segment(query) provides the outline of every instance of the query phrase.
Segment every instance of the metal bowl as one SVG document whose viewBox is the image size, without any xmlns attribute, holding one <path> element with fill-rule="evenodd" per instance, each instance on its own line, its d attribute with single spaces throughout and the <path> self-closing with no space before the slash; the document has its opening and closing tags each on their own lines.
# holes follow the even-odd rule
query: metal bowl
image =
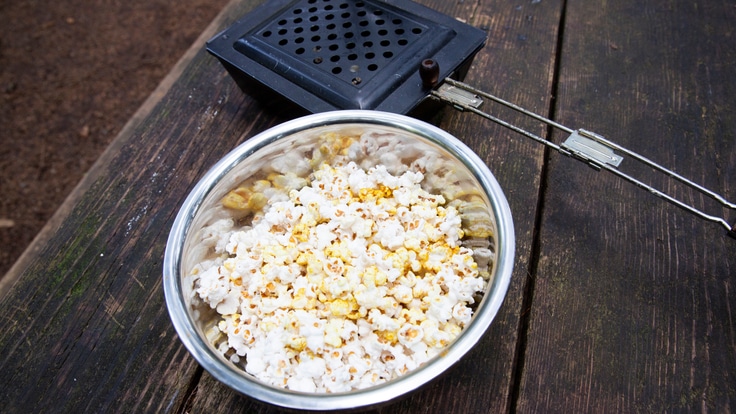
<svg viewBox="0 0 736 414">
<path fill-rule="evenodd" d="M 499 310 L 507 291 L 513 266 L 515 240 L 510 209 L 501 188 L 484 162 L 471 150 L 456 138 L 437 127 L 406 116 L 365 110 L 353 110 L 322 113 L 303 117 L 274 127 L 246 141 L 220 160 L 201 180 L 187 197 L 173 224 L 166 247 L 163 272 L 164 293 L 172 322 L 181 340 L 200 365 L 221 382 L 243 394 L 277 406 L 313 410 L 332 410 L 379 405 L 415 390 L 440 375 L 467 353 L 485 333 Z M 411 145 L 426 151 L 435 151 L 453 162 L 459 171 L 463 172 L 484 197 L 494 226 L 493 248 L 495 256 L 487 289 L 470 322 L 459 335 L 441 354 L 409 373 L 380 385 L 356 391 L 326 394 L 296 392 L 266 385 L 223 357 L 207 339 L 205 330 L 214 323 L 206 309 L 197 308 L 192 302 L 193 282 L 188 275 L 193 266 L 209 254 L 209 249 L 201 247 L 202 230 L 204 226 L 229 213 L 219 206 L 222 196 L 247 178 L 267 168 L 274 162 L 289 153 L 311 151 L 322 132 L 348 130 L 353 132 L 368 129 L 398 134 Z"/>
</svg>

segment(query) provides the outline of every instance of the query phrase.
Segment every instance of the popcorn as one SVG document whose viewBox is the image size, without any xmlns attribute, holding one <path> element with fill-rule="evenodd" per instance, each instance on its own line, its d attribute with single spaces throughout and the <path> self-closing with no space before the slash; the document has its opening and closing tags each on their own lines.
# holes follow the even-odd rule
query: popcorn
<svg viewBox="0 0 736 414">
<path fill-rule="evenodd" d="M 195 294 L 222 317 L 215 329 L 228 340 L 217 348 L 253 376 L 270 385 L 303 392 L 332 393 L 373 386 L 409 372 L 440 353 L 472 320 L 474 298 L 486 288 L 487 267 L 480 268 L 474 259 L 476 251 L 486 267 L 492 260 L 486 243 L 464 239 L 468 229 L 486 236 L 489 227 L 485 215 L 478 224 L 461 210 L 481 214 L 476 195 L 471 205 L 422 189 L 427 169 L 436 168 L 451 177 L 441 160 L 430 156 L 410 167 L 397 154 L 412 153 L 411 148 L 393 152 L 367 135 L 358 140 L 329 133 L 310 159 L 280 160 L 271 167 L 276 171 L 265 178 L 242 184 L 223 198 L 223 206 L 253 216 L 249 224 L 238 229 L 231 219 L 215 222 L 202 239 L 219 257 L 202 263 L 194 267 Z M 373 153 L 382 164 L 371 166 L 360 154 Z M 441 188 L 438 176 L 428 181 Z M 289 163 L 294 163 L 297 173 L 289 171 Z"/>
</svg>

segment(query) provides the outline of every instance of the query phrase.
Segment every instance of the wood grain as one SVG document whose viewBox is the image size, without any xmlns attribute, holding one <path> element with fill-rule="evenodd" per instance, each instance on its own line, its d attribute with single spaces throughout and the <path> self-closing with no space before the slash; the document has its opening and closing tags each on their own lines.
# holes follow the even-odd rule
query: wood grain
<svg viewBox="0 0 736 414">
<path fill-rule="evenodd" d="M 3 328 L 0 341 L 5 357 L 0 364 L 0 396 L 8 411 L 46 411 L 60 407 L 65 411 L 208 411 L 219 408 L 269 412 L 275 409 L 241 396 L 203 373 L 179 341 L 167 317 L 161 286 L 161 263 L 166 239 L 178 207 L 197 179 L 227 151 L 254 134 L 294 116 L 264 108 L 239 90 L 216 60 L 205 54 L 199 41 L 189 55 L 96 164 L 5 284 Z M 385 410 L 402 412 L 429 411 L 503 411 L 508 407 L 513 386 L 519 318 L 533 229 L 536 206 L 542 151 L 526 142 L 507 140 L 509 134 L 477 118 L 448 109 L 436 116 L 437 123 L 475 147 L 514 196 L 511 202 L 519 230 L 517 268 L 507 303 L 483 342 L 443 378 Z M 448 3 L 426 1 L 426 5 L 446 7 L 441 10 L 487 30 L 494 42 L 478 56 L 468 81 L 503 92 L 526 105 L 548 111 L 551 76 L 543 69 L 551 69 L 560 4 L 550 2 L 527 9 L 521 6 L 460 2 L 448 10 Z M 232 2 L 208 30 L 210 36 L 255 6 L 260 2 Z M 535 63 L 519 60 L 519 55 Z"/>
<path fill-rule="evenodd" d="M 733 288 L 736 261 L 735 246 L 720 227 L 700 220 L 609 174 L 597 173 L 564 157 L 551 157 L 541 229 L 541 247 L 518 411 L 549 412 L 614 412 L 731 411 L 736 393 L 733 375 L 736 355 L 733 312 L 736 304 Z M 736 11 L 731 2 L 633 1 L 593 2 L 567 1 L 561 59 L 557 119 L 565 125 L 589 128 L 733 198 L 736 167 L 733 101 L 735 47 L 724 39 L 732 37 Z M 713 204 L 647 169 L 633 167 L 628 159 L 621 167 L 699 206 L 715 209 Z"/>
<path fill-rule="evenodd" d="M 37 245 L 21 274 L 14 278 L 2 300 L 3 313 L 0 340 L 2 375 L 0 379 L 0 398 L 5 412 L 92 411 L 166 411 L 180 407 L 199 367 L 176 337 L 163 302 L 161 283 L 161 265 L 167 234 L 180 204 L 195 181 L 205 170 L 254 129 L 263 129 L 284 119 L 271 116 L 243 117 L 243 113 L 258 113 L 257 106 L 242 96 L 233 103 L 223 97 L 229 82 L 216 63 L 206 58 L 200 41 L 195 57 L 182 68 L 173 84 L 146 117 L 121 134 L 66 203 L 44 242 Z M 240 2 L 231 4 L 209 30 L 209 37 L 233 16 L 246 12 L 254 3 Z M 242 126 L 229 130 L 232 123 Z M 218 117 L 220 112 L 231 116 Z M 238 106 L 231 109 L 222 105 Z"/>
<path fill-rule="evenodd" d="M 480 344 L 442 377 L 404 399 L 368 412 L 567 412 L 730 411 L 736 400 L 736 335 L 734 329 L 736 249 L 720 227 L 703 222 L 610 175 L 595 171 L 476 116 L 445 107 L 430 120 L 469 144 L 490 167 L 509 199 L 516 231 L 516 257 L 512 284 L 501 311 Z M 262 2 L 258 0 L 232 0 L 105 153 L 1 285 L 3 314 L 0 323 L 0 398 L 4 412 L 278 412 L 282 410 L 238 394 L 204 372 L 184 348 L 171 325 L 163 299 L 161 272 L 165 244 L 177 210 L 198 179 L 224 154 L 253 135 L 297 115 L 282 109 L 265 107 L 239 89 L 220 64 L 203 50 L 204 41 Z M 567 1 L 421 0 L 423 4 L 485 30 L 489 38 L 470 69 L 466 82 L 566 124 L 594 130 L 733 198 L 736 166 L 736 82 L 736 42 L 732 42 L 736 9 L 726 1 L 694 2 L 667 0 L 601 2 Z M 708 200 L 661 177 L 652 177 L 653 183 L 701 206 L 715 208 Z M 485 109 L 545 137 L 548 128 L 487 103 Z M 626 171 L 653 175 L 625 161 Z"/>
<path fill-rule="evenodd" d="M 402 413 L 493 412 L 507 411 L 512 403 L 517 354 L 517 343 L 525 284 L 529 268 L 543 153 L 542 148 L 514 135 L 508 131 L 474 115 L 461 113 L 446 107 L 432 121 L 467 143 L 485 160 L 503 187 L 507 188 L 517 233 L 517 255 L 512 284 L 504 305 L 488 333 L 473 351 L 444 376 L 403 400 L 370 412 Z M 427 0 L 420 3 L 488 31 L 488 44 L 475 58 L 466 80 L 481 89 L 493 91 L 543 113 L 549 112 L 557 32 L 561 2 L 547 2 L 536 4 L 489 2 L 448 2 Z M 271 413 L 277 411 L 273 407 L 257 403 L 226 388 L 205 374 L 189 404 L 193 412 L 208 410 L 214 406 L 219 411 Z M 531 126 L 538 133 L 545 133 L 544 128 L 537 124 Z"/>
</svg>

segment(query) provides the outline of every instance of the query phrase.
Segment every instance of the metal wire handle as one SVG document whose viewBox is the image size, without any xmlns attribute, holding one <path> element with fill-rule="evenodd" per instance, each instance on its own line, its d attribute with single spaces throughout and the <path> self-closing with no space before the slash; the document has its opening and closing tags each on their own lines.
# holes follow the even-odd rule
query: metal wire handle
<svg viewBox="0 0 736 414">
<path fill-rule="evenodd" d="M 610 141 L 595 133 L 581 129 L 572 129 L 493 95 L 447 77 L 439 88 L 432 90 L 431 97 L 440 101 L 448 103 L 461 110 L 472 112 L 540 143 L 564 155 L 572 157 L 586 163 L 596 170 L 606 170 L 643 189 L 705 220 L 719 224 L 725 228 L 730 236 L 736 238 L 736 224 L 730 225 L 726 219 L 705 213 L 699 209 L 653 187 L 617 169 L 624 158 L 613 151 L 617 151 L 642 163 L 682 183 L 715 200 L 727 209 L 736 210 L 736 204 L 728 201 L 722 196 L 638 154 Z M 559 145 L 478 109 L 483 101 L 481 97 L 491 100 L 569 134 L 565 142 Z"/>
</svg>

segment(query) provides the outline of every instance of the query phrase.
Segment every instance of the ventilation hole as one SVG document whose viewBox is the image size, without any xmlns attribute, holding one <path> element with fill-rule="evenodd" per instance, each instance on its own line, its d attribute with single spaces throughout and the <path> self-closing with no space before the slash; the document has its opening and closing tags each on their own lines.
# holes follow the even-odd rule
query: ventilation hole
<svg viewBox="0 0 736 414">
<path fill-rule="evenodd" d="M 371 0 L 287 0 L 295 6 L 271 23 L 264 26 L 259 35 L 262 40 L 279 48 L 285 53 L 290 53 L 303 64 L 312 64 L 312 69 L 345 82 L 351 82 L 357 89 L 370 84 L 380 71 L 386 70 L 385 66 L 403 53 L 409 45 L 416 45 L 425 34 L 425 26 L 411 19 L 404 21 L 404 15 L 378 6 L 383 2 Z"/>
</svg>

